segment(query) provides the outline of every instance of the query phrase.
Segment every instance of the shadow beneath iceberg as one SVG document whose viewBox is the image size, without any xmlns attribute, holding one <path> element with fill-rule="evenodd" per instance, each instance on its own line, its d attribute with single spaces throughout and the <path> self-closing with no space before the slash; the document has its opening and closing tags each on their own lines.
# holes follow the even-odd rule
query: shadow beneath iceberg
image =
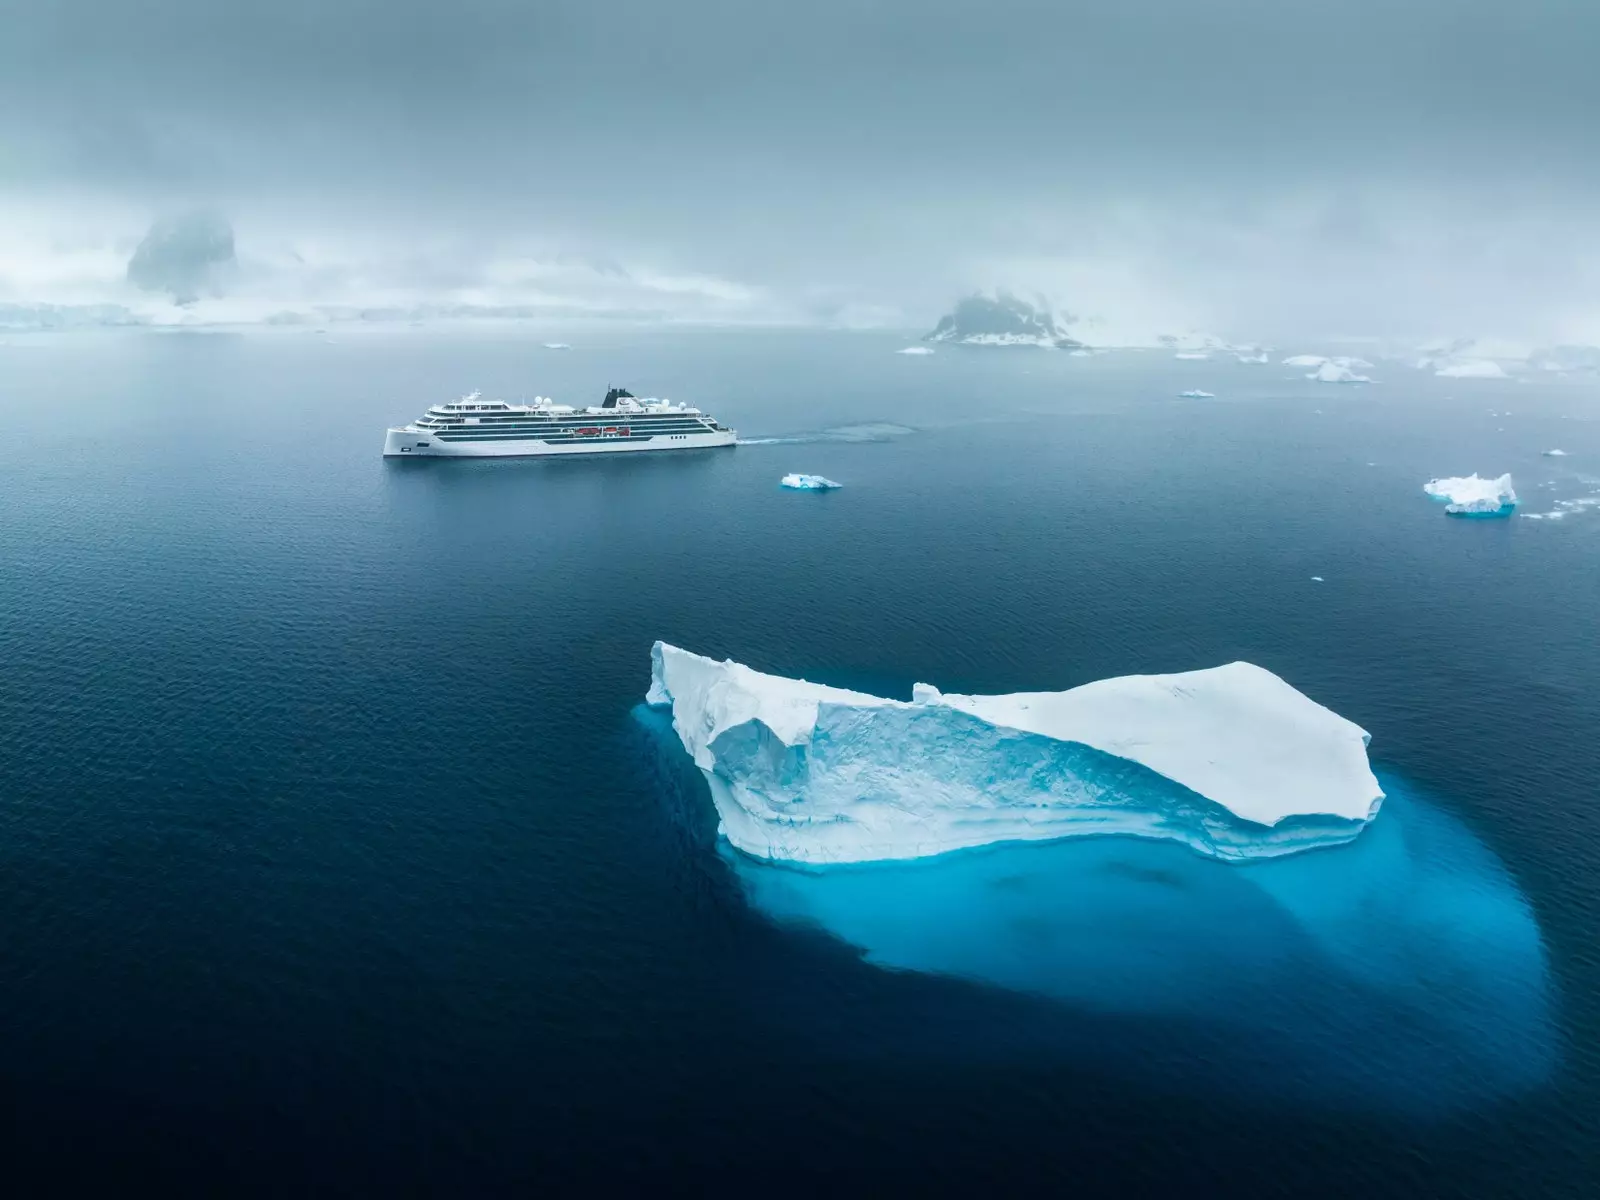
<svg viewBox="0 0 1600 1200">
<path fill-rule="evenodd" d="M 1380 777 L 1388 796 L 1380 816 L 1351 844 L 1242 863 L 1215 861 L 1174 843 L 1118 835 L 992 846 L 908 862 L 798 869 L 751 859 L 715 836 L 715 816 L 706 783 L 681 749 L 667 715 L 640 706 L 634 714 L 653 746 L 654 772 L 683 852 L 729 882 L 723 896 L 802 938 L 812 952 L 825 939 L 876 968 L 999 990 L 1013 998 L 989 1014 L 1013 1024 L 1008 1033 L 1050 1052 L 1089 1057 L 1125 1073 L 1154 1075 L 1161 1084 L 1362 1109 L 1447 1113 L 1536 1088 L 1550 1076 L 1555 1058 L 1547 964 L 1533 911 L 1502 864 L 1462 823 L 1394 776 Z M 962 1022 L 921 1021 L 924 1031 L 942 1030 L 927 1052 L 958 1055 L 1002 1045 L 965 996 Z"/>
</svg>

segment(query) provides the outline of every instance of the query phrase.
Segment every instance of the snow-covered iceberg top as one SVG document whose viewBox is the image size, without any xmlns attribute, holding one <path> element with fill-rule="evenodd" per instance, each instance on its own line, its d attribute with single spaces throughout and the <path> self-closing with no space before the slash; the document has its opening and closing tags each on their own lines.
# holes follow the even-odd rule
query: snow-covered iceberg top
<svg viewBox="0 0 1600 1200">
<path fill-rule="evenodd" d="M 1369 377 L 1355 373 L 1350 366 L 1334 360 L 1326 360 L 1321 363 L 1317 370 L 1308 374 L 1306 378 L 1315 381 L 1329 383 L 1344 383 L 1355 384 L 1371 382 Z"/>
<path fill-rule="evenodd" d="M 1507 372 L 1495 361 L 1483 359 L 1475 359 L 1440 365 L 1435 372 L 1436 376 L 1448 378 L 1469 378 L 1508 379 Z"/>
<path fill-rule="evenodd" d="M 1567 456 L 1567 452 L 1562 449 L 1556 448 L 1542 452 L 1543 456 L 1550 457 L 1563 457 Z"/>
<path fill-rule="evenodd" d="M 795 473 L 784 475 L 780 481 L 782 487 L 799 490 L 827 490 L 839 488 L 841 484 L 819 475 Z"/>
<path fill-rule="evenodd" d="M 1508 516 L 1518 502 L 1510 473 L 1491 479 L 1480 478 L 1477 474 L 1465 477 L 1436 478 L 1423 485 L 1424 491 L 1432 497 L 1446 502 L 1448 514 L 1467 516 Z"/>
<path fill-rule="evenodd" d="M 1211 392 L 1199 389 L 1191 389 L 1179 393 L 1180 398 L 1215 398 L 1215 394 Z"/>
<path fill-rule="evenodd" d="M 934 350 L 930 347 L 922 346 L 911 346 L 896 351 L 897 354 L 909 356 L 925 356 L 933 354 Z"/>
<path fill-rule="evenodd" d="M 919 858 L 986 844 L 1093 834 L 1125 834 L 1182 841 L 1205 855 L 1228 859 L 1263 857 L 1352 840 L 1376 814 L 1384 796 L 1366 759 L 1367 734 L 1264 669 L 1245 662 L 1178 674 L 1110 678 L 1066 691 L 987 696 L 946 695 L 919 683 L 908 703 L 763 673 L 656 642 L 652 652 L 651 706 L 671 706 L 674 731 L 708 780 L 724 835 L 736 848 L 760 858 L 812 864 Z"/>
</svg>

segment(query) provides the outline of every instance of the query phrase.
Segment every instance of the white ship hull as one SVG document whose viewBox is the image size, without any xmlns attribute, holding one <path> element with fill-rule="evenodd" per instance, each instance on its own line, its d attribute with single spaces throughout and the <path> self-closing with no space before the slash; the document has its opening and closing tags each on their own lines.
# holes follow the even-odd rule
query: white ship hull
<svg viewBox="0 0 1600 1200">
<path fill-rule="evenodd" d="M 580 441 L 548 442 L 538 439 L 515 439 L 479 441 L 447 440 L 413 428 L 397 427 L 388 429 L 383 453 L 385 457 L 517 457 L 600 454 L 679 450 L 735 445 L 736 433 L 732 429 L 692 433 L 621 437 L 603 435 Z"/>
</svg>

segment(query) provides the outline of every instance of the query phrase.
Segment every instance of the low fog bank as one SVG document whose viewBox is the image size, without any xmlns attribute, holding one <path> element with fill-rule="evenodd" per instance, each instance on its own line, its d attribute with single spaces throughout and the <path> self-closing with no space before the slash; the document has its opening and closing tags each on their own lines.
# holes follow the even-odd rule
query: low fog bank
<svg viewBox="0 0 1600 1200">
<path fill-rule="evenodd" d="M 1037 297 L 1117 341 L 1199 330 L 1236 344 L 1375 338 L 1410 344 L 1467 337 L 1542 345 L 1600 343 L 1600 125 L 1600 73 L 1592 68 L 1600 8 L 1567 0 L 1411 0 L 1214 0 L 988 0 L 817 0 L 802 7 L 656 0 L 355 0 L 224 7 L 205 0 L 62 0 L 46 5 L 0 0 L 0 300 L 10 324 L 121 321 L 190 323 L 579 314 L 646 320 L 879 327 L 922 333 L 975 288 Z"/>
<path fill-rule="evenodd" d="M 443 211 L 432 221 L 317 223 L 264 205 L 234 217 L 215 204 L 145 208 L 80 202 L 0 212 L 0 327 L 57 329 L 105 324 L 280 325 L 485 318 L 611 317 L 628 320 L 928 331 L 963 296 L 976 291 L 1025 295 L 1054 313 L 1070 337 L 1092 345 L 1161 346 L 1165 337 L 1203 333 L 1237 345 L 1311 345 L 1358 340 L 1416 348 L 1472 339 L 1499 347 L 1499 358 L 1548 346 L 1600 344 L 1600 246 L 1593 232 L 1553 221 L 1482 223 L 1469 211 L 1444 212 L 1430 225 L 1417 213 L 1347 200 L 1233 214 L 1146 210 L 1041 212 L 1002 231 L 917 226 L 881 238 L 869 256 L 829 230 L 797 229 L 775 238 L 769 255 L 639 239 L 633 244 L 518 228 L 469 230 L 470 213 Z"/>
</svg>

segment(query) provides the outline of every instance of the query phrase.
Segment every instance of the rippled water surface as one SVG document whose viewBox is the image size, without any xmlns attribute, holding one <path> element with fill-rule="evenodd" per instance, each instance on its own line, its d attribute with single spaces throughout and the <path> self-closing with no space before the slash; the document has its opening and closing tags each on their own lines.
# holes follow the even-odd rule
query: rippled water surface
<svg viewBox="0 0 1600 1200">
<path fill-rule="evenodd" d="M 874 335 L 609 330 L 19 336 L 0 346 L 0 956 L 1 1060 L 12 1162 L 103 1183 L 147 1179 L 196 1190 L 494 1191 L 627 1177 L 700 1190 L 983 1186 L 1153 1195 L 1177 1189 L 1338 1196 L 1586 1194 L 1600 1143 L 1600 507 L 1600 380 L 1452 381 L 1381 363 L 1367 388 L 1311 384 L 1287 367 L 1037 352 L 893 354 L 904 343 Z M 1365 727 L 1394 805 L 1356 845 L 1244 871 L 1120 839 L 963 856 L 898 876 L 777 873 L 719 847 L 704 786 L 638 709 L 655 638 L 769 670 L 901 697 L 920 679 L 962 693 L 1069 687 L 1102 676 L 1253 660 Z M 699 403 L 741 431 L 738 449 L 608 461 L 383 462 L 382 429 L 460 391 L 596 400 L 610 383 Z M 1512 472 L 1528 519 L 1452 521 L 1420 491 L 1430 476 Z M 780 489 L 787 472 L 818 473 L 845 485 L 825 494 Z"/>
</svg>

